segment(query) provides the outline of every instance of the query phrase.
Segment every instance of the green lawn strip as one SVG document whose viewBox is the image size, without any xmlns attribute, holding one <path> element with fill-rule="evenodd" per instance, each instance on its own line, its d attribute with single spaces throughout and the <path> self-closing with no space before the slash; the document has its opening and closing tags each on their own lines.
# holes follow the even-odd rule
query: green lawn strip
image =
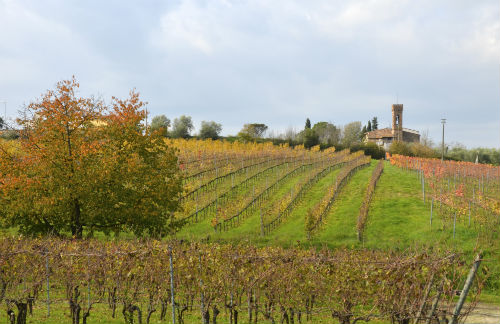
<svg viewBox="0 0 500 324">
<path fill-rule="evenodd" d="M 51 304 L 51 315 L 47 316 L 46 306 L 43 299 L 38 299 L 33 308 L 33 314 L 27 316 L 27 324 L 70 324 L 71 320 L 68 303 L 67 301 L 59 301 Z M 94 304 L 86 323 L 113 324 L 121 324 L 125 323 L 121 310 L 123 305 L 118 304 L 117 306 L 115 318 L 112 318 L 110 308 L 104 303 Z M 311 320 L 306 320 L 304 315 L 301 323 L 310 324 L 322 323 L 326 324 L 337 323 L 337 320 L 333 320 L 328 311 L 323 312 L 325 313 L 315 314 Z M 171 305 L 168 305 L 166 317 L 164 321 L 160 321 L 160 306 L 157 304 L 156 311 L 151 315 L 150 324 L 172 323 L 171 310 Z M 203 322 L 200 315 L 199 307 L 193 307 L 192 311 L 187 311 L 184 317 L 184 324 L 195 324 Z M 219 310 L 221 311 L 217 319 L 217 323 L 229 323 L 229 315 L 224 308 Z M 144 303 L 138 303 L 142 311 L 142 322 L 146 324 L 147 308 L 147 302 L 145 299 Z M 242 309 L 239 315 L 239 323 L 248 323 L 248 318 L 246 310 Z M 271 320 L 265 320 L 261 314 L 259 314 L 258 321 L 259 324 L 271 324 Z M 279 311 L 275 310 L 273 315 L 276 323 L 280 322 L 280 316 Z M 373 324 L 388 324 L 388 321 L 373 320 L 368 323 Z M 7 316 L 3 315 L 4 321 L 1 323 L 7 323 Z M 137 313 L 135 317 L 134 323 L 138 323 L 137 318 Z M 178 323 L 177 317 L 175 322 Z M 297 324 L 296 316 L 295 320 Z"/>
<path fill-rule="evenodd" d="M 213 216 L 209 216 L 196 223 L 187 224 L 186 226 L 182 228 L 180 232 L 175 235 L 179 238 L 184 238 L 188 239 L 197 240 L 204 238 L 209 234 L 211 239 L 220 235 L 216 233 L 212 224 Z M 278 180 L 281 177 L 286 173 L 276 176 L 275 172 L 271 170 L 266 173 L 271 173 L 266 180 L 261 180 L 255 187 L 255 195 L 260 194 L 265 188 L 267 179 L 269 179 L 266 186 L 270 186 L 273 182 Z M 235 197 L 231 200 L 243 199 L 252 195 L 253 195 L 253 185 L 249 184 L 247 188 L 243 187 L 238 188 Z M 230 200 L 224 205 L 220 206 L 222 210 L 228 205 L 229 205 L 233 202 Z M 291 167 L 288 171 L 292 171 Z"/>
<path fill-rule="evenodd" d="M 257 210 L 249 217 L 243 220 L 240 225 L 227 231 L 218 233 L 212 237 L 215 239 L 237 241 L 246 241 L 254 239 L 260 235 L 260 212 Z M 264 210 L 280 200 L 284 196 L 288 194 L 293 186 L 304 178 L 306 174 L 305 173 L 301 173 L 285 182 L 266 202 L 262 207 L 262 210 Z"/>
<path fill-rule="evenodd" d="M 307 236 L 305 232 L 305 216 L 309 209 L 319 202 L 327 189 L 335 179 L 340 170 L 341 169 L 336 169 L 329 173 L 315 184 L 311 188 L 305 195 L 302 200 L 293 211 L 288 218 L 284 219 L 283 223 L 275 230 L 263 240 L 269 244 L 275 245 L 286 246 L 295 245 L 298 241 L 303 242 L 307 242 Z"/>
<path fill-rule="evenodd" d="M 457 221 L 455 239 L 453 239 L 453 223 L 444 221 L 440 218 L 438 205 L 434 204 L 433 223 L 430 227 L 430 202 L 423 203 L 422 199 L 421 184 L 416 174 L 405 171 L 387 163 L 375 190 L 369 211 L 365 234 L 364 247 L 383 249 L 388 248 L 402 249 L 416 245 L 438 245 L 457 249 L 464 252 L 473 252 L 476 242 L 477 234 L 473 227 L 469 228 L 463 221 Z"/>
<path fill-rule="evenodd" d="M 316 245 L 325 244 L 330 247 L 338 247 L 342 246 L 347 247 L 357 245 L 358 243 L 356 232 L 356 225 L 359 212 L 365 194 L 366 188 L 371 178 L 372 173 L 378 161 L 372 160 L 370 165 L 356 172 L 341 190 L 319 230 L 313 237 L 311 241 Z"/>
</svg>

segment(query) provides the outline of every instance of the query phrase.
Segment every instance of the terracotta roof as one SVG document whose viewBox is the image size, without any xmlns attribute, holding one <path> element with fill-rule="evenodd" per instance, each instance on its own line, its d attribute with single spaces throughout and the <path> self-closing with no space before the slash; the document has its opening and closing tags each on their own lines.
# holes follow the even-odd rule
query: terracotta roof
<svg viewBox="0 0 500 324">
<path fill-rule="evenodd" d="M 393 137 L 392 130 L 391 128 L 383 128 L 385 129 L 380 129 L 372 131 L 366 133 L 367 138 L 370 139 L 390 138 L 392 138 Z"/>
</svg>

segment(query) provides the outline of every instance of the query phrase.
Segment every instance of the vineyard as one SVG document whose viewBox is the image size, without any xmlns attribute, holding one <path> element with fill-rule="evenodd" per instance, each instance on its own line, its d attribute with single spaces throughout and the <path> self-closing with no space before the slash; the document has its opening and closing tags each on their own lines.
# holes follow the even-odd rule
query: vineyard
<svg viewBox="0 0 500 324">
<path fill-rule="evenodd" d="M 415 250 L 389 254 L 367 250 L 291 249 L 194 243 L 121 241 L 117 242 L 87 241 L 66 241 L 53 238 L 29 240 L 17 239 L 0 239 L 0 268 L 2 275 L 1 299 L 5 302 L 10 323 L 20 323 L 19 319 L 49 317 L 54 307 L 67 309 L 73 324 L 92 322 L 96 312 L 108 322 L 118 317 L 126 323 L 147 323 L 169 321 L 183 323 L 190 319 L 205 323 L 217 323 L 219 315 L 230 323 L 303 323 L 328 318 L 337 320 L 342 324 L 386 320 L 402 324 L 415 320 L 460 319 L 468 313 L 474 303 L 457 312 L 454 299 L 471 264 L 460 255 L 446 251 L 430 254 Z M 480 278 L 470 291 L 471 302 L 480 293 L 481 282 Z M 473 265 L 478 266 L 479 258 Z"/>
<path fill-rule="evenodd" d="M 274 146 L 270 144 L 242 143 L 231 143 L 219 141 L 176 140 L 169 143 L 179 149 L 179 167 L 185 171 L 185 192 L 182 198 L 183 209 L 175 216 L 187 223 L 176 237 L 190 240 L 249 241 L 259 244 L 289 246 L 298 241 L 320 246 L 326 244 L 331 247 L 345 247 L 355 245 L 374 247 L 391 246 L 409 247 L 411 242 L 449 244 L 460 240 L 463 244 L 460 250 L 473 251 L 472 244 L 479 239 L 489 246 L 498 241 L 498 227 L 500 216 L 500 183 L 498 167 L 465 163 L 448 162 L 393 156 L 385 172 L 384 163 L 371 161 L 360 152 L 352 153 L 345 151 L 336 152 L 331 149 L 322 151 L 317 147 L 307 150 L 301 147 Z M 383 236 L 372 234 L 372 230 L 380 231 L 379 222 L 393 222 L 382 230 Z M 405 219 L 412 228 L 403 229 Z M 412 231 L 399 240 L 398 235 L 404 234 L 408 230 Z"/>
<path fill-rule="evenodd" d="M 66 316 L 64 322 L 81 323 L 101 322 L 110 323 L 218 323 L 355 323 L 361 321 L 379 323 L 444 323 L 452 318 L 462 319 L 473 307 L 482 289 L 497 295 L 500 288 L 500 167 L 393 155 L 388 162 L 372 160 L 359 151 L 280 146 L 269 143 L 247 143 L 204 140 L 165 139 L 166 144 L 176 149 L 178 167 L 183 173 L 183 191 L 178 198 L 182 208 L 174 213 L 174 220 L 184 225 L 167 241 L 137 241 L 132 233 L 122 233 L 127 240 L 92 239 L 82 240 L 5 238 L 0 240 L 0 297 L 6 306 L 10 323 L 41 322 L 51 323 L 50 311 Z M 473 282 L 466 306 L 457 314 L 455 306 L 470 269 L 481 261 L 483 265 Z"/>
<path fill-rule="evenodd" d="M 500 223 L 500 168 L 487 165 L 478 165 L 467 162 L 442 162 L 438 160 L 413 158 L 397 156 L 391 157 L 391 163 L 403 169 L 416 171 L 422 186 L 422 198 L 423 202 L 429 202 L 432 210 L 437 209 L 445 226 L 453 228 L 454 237 L 457 222 L 480 231 L 483 237 L 494 240 L 498 235 L 498 230 Z M 429 221 L 432 225 L 432 217 Z"/>
</svg>

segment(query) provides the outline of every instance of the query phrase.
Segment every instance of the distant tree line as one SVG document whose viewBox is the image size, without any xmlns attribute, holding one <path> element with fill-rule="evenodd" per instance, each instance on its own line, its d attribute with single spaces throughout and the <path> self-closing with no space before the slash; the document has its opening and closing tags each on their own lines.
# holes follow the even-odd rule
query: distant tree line
<svg viewBox="0 0 500 324">
<path fill-rule="evenodd" d="M 180 117 L 174 119 L 171 130 L 171 120 L 164 115 L 154 116 L 151 123 L 150 130 L 157 132 L 165 137 L 178 138 L 188 138 L 192 137 L 192 132 L 194 129 L 194 125 L 190 116 L 181 115 Z M 198 137 L 206 139 L 210 138 L 213 139 L 218 139 L 222 130 L 222 125 L 213 121 L 202 121 Z"/>
<path fill-rule="evenodd" d="M 254 141 L 258 142 L 271 141 L 276 144 L 288 143 L 290 146 L 303 145 L 308 148 L 318 145 L 323 149 L 334 146 L 339 149 L 349 148 L 353 151 L 364 150 L 366 154 L 378 159 L 385 157 L 385 151 L 373 143 L 364 143 L 364 140 L 366 132 L 378 128 L 377 116 L 375 117 L 364 126 L 358 121 L 349 123 L 343 126 L 337 126 L 330 122 L 322 121 L 312 124 L 309 118 L 306 119 L 304 130 L 298 131 L 290 127 L 282 134 L 267 133 L 268 129 L 267 125 L 263 123 L 245 123 L 236 136 L 221 137 L 222 125 L 213 121 L 202 121 L 200 129 L 197 134 L 193 134 L 194 127 L 191 117 L 183 115 L 174 119 L 173 123 L 164 115 L 160 115 L 153 118 L 150 127 L 151 130 L 157 132 L 166 137 L 175 138 L 185 138 L 196 137 L 204 139 L 223 139 L 231 141 L 237 140 L 245 142 L 249 142 Z"/>
<path fill-rule="evenodd" d="M 308 148 L 318 145 L 323 149 L 334 146 L 338 149 L 349 148 L 353 151 L 363 150 L 367 154 L 377 159 L 384 158 L 385 150 L 377 144 L 365 141 L 366 134 L 371 131 L 378 130 L 379 125 L 377 117 L 370 118 L 364 126 L 359 120 L 343 125 L 336 125 L 330 122 L 320 121 L 313 124 L 310 119 L 306 118 L 304 129 L 298 131 L 291 126 L 279 135 L 269 131 L 268 125 L 261 123 L 246 123 L 236 136 L 221 137 L 222 125 L 214 121 L 202 121 L 198 132 L 194 133 L 194 125 L 191 116 L 182 115 L 172 121 L 164 115 L 158 115 L 153 118 L 149 128 L 165 137 L 176 138 L 186 138 L 195 137 L 205 139 L 224 139 L 230 141 L 236 140 L 246 142 L 254 141 L 259 142 L 271 141 L 276 144 L 288 143 L 290 146 L 303 145 Z M 446 147 L 445 158 L 453 160 L 486 163 L 500 165 L 500 149 L 478 148 L 468 149 L 459 143 Z M 420 143 L 414 143 L 394 142 L 389 149 L 389 153 L 431 158 L 441 158 L 441 145 L 435 145 L 424 131 Z M 4 138 L 16 138 L 17 134 L 4 131 L 0 137 Z M 6 124 L 0 119 L 0 130 Z"/>
</svg>

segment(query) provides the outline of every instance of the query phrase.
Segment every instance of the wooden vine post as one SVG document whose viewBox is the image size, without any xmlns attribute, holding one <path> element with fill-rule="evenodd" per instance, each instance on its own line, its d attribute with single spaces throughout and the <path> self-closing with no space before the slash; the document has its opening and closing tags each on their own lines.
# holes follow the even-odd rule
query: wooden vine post
<svg viewBox="0 0 500 324">
<path fill-rule="evenodd" d="M 260 215 L 260 224 L 261 232 L 261 236 L 264 236 L 265 235 L 264 230 L 264 225 L 262 212 L 262 208 L 261 207 L 259 211 Z"/>
<path fill-rule="evenodd" d="M 46 280 L 47 298 L 46 302 L 47 306 L 47 316 L 50 317 L 50 291 L 49 272 L 49 254 L 48 250 L 46 250 L 45 257 L 45 262 L 46 276 Z"/>
<path fill-rule="evenodd" d="M 174 281 L 173 262 L 173 257 L 172 248 L 170 245 L 168 248 L 169 252 L 170 270 L 170 277 L 171 293 L 172 313 L 172 323 L 175 324 L 175 305 L 174 286 Z"/>
</svg>

